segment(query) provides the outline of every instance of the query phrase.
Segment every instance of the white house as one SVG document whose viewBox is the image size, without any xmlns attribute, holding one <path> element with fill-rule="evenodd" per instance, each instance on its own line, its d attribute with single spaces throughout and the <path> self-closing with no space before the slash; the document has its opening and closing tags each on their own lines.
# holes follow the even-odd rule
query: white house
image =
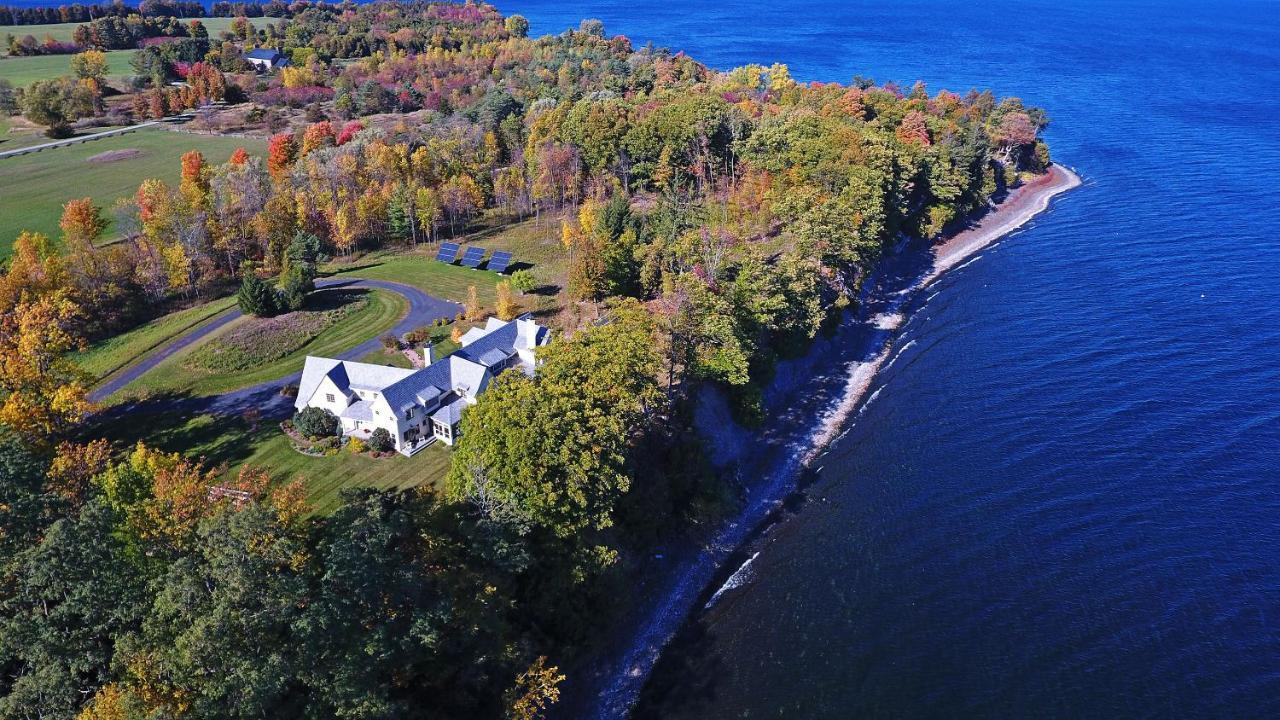
<svg viewBox="0 0 1280 720">
<path fill-rule="evenodd" d="M 289 65 L 290 63 L 287 57 L 278 51 L 273 49 L 258 48 L 246 52 L 243 57 L 259 72 L 270 72 Z"/>
<path fill-rule="evenodd" d="M 472 328 L 461 339 L 462 347 L 449 356 L 432 363 L 429 347 L 426 351 L 428 366 L 414 370 L 310 356 L 306 358 L 294 408 L 320 407 L 338 416 L 343 434 L 367 439 L 377 427 L 385 428 L 394 438 L 396 450 L 408 456 L 437 439 L 451 446 L 458 437 L 462 411 L 476 400 L 496 375 L 515 366 L 532 376 L 535 366 L 534 350 L 550 342 L 550 331 L 526 316 L 510 322 L 490 318 L 484 328 Z"/>
</svg>

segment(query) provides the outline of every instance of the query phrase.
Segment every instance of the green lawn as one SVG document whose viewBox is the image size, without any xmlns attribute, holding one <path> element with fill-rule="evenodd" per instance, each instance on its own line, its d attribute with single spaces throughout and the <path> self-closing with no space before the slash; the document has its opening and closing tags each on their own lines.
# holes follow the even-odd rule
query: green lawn
<svg viewBox="0 0 1280 720">
<path fill-rule="evenodd" d="M 63 42 L 72 42 L 75 29 L 80 23 L 58 23 L 56 24 L 22 25 L 0 25 L 0 41 L 8 34 L 20 38 L 26 35 L 32 35 L 37 41 L 42 42 L 47 35 L 52 36 L 55 40 Z M 198 18 L 207 29 L 211 37 L 217 37 L 218 33 L 229 28 L 233 18 Z M 264 19 L 256 18 L 250 21 L 258 28 L 262 27 Z"/>
<path fill-rule="evenodd" d="M 45 135 L 42 128 L 12 126 L 6 119 L 0 118 L 0 152 L 8 151 L 51 142 L 50 138 Z M 92 127 L 76 131 L 73 137 L 81 137 L 123 127 L 106 125 Z"/>
<path fill-rule="evenodd" d="M 308 498 L 316 513 L 326 514 L 338 507 L 341 489 L 350 487 L 407 488 L 425 485 L 440 488 L 449 466 L 450 451 L 439 442 L 408 458 L 398 456 L 376 459 L 343 451 L 331 457 L 310 457 L 294 450 L 290 439 L 274 423 L 264 422 L 254 431 L 241 418 L 201 415 L 189 418 L 168 413 L 131 418 L 129 423 L 107 422 L 86 432 L 89 437 L 105 437 L 124 449 L 140 439 L 151 446 L 197 458 L 203 457 L 210 466 L 226 465 L 228 479 L 245 463 L 267 469 L 275 482 L 283 483 L 302 477 L 308 490 Z"/>
<path fill-rule="evenodd" d="M 298 349 L 280 358 L 256 366 L 250 370 L 221 373 L 194 369 L 185 362 L 207 344 L 249 322 L 252 318 L 241 318 L 231 322 L 205 339 L 177 352 L 113 397 L 118 398 L 154 393 L 173 393 L 197 395 L 218 394 L 273 380 L 300 371 L 305 355 L 335 356 L 385 332 L 396 324 L 408 311 L 408 302 L 398 294 L 379 290 L 368 291 L 368 304 L 343 318 Z"/>
<path fill-rule="evenodd" d="M 47 55 L 16 57 L 0 55 L 0 78 L 7 79 L 16 87 L 23 87 L 38 80 L 51 79 L 71 74 L 70 65 L 71 55 Z M 114 84 L 135 72 L 129 64 L 135 50 L 116 50 L 106 52 L 108 64 L 108 82 Z"/>
<path fill-rule="evenodd" d="M 486 270 L 474 270 L 455 265 L 447 265 L 433 260 L 439 245 L 424 244 L 413 252 L 379 252 L 356 258 L 349 262 L 336 261 L 321 269 L 335 276 L 349 275 L 394 281 L 417 287 L 434 296 L 461 303 L 466 301 L 469 286 L 475 285 L 482 304 L 491 307 L 495 298 L 495 284 L 505 277 Z M 559 219 L 545 218 L 540 223 L 530 220 L 514 224 L 486 227 L 457 239 L 464 247 L 473 246 L 483 247 L 490 251 L 503 250 L 513 253 L 514 267 L 531 267 L 536 279 L 544 285 L 556 288 L 563 283 L 567 267 L 567 255 L 559 241 Z M 532 297 L 516 298 L 525 308 L 534 309 L 536 303 Z"/>
<path fill-rule="evenodd" d="M 469 285 L 475 285 L 482 303 L 492 304 L 495 294 L 495 285 L 499 278 L 496 273 L 446 265 L 433 260 L 434 250 L 394 255 L 386 254 L 365 256 L 351 263 L 332 263 L 322 268 L 323 272 L 337 278 L 349 275 L 357 277 L 393 281 L 419 288 L 436 297 L 461 303 L 466 301 Z"/>
<path fill-rule="evenodd" d="M 187 330 L 212 319 L 236 304 L 235 296 L 231 296 L 168 314 L 123 334 L 100 341 L 76 356 L 77 363 L 94 377 L 103 380 L 140 359 L 152 350 L 166 343 Z"/>
<path fill-rule="evenodd" d="M 235 138 L 178 133 L 159 128 L 148 128 L 135 132 L 0 160 L 0 258 L 8 255 L 13 241 L 22 230 L 33 230 L 56 237 L 63 204 L 72 199 L 88 196 L 107 209 L 107 217 L 116 199 L 133 195 L 143 179 L 155 177 L 176 184 L 179 179 L 181 154 L 193 149 L 201 150 L 212 164 L 223 163 L 239 146 L 257 155 L 265 154 L 265 141 L 254 138 Z M 89 160 L 108 151 L 137 151 L 127 158 L 105 162 Z"/>
</svg>

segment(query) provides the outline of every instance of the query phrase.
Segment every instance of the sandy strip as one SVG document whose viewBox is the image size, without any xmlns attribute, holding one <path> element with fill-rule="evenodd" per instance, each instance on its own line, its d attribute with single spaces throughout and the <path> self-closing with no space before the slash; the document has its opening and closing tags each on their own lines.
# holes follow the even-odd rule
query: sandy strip
<svg viewBox="0 0 1280 720">
<path fill-rule="evenodd" d="M 804 358 L 780 364 L 777 379 L 766 394 L 772 422 L 755 432 L 723 426 L 701 429 L 712 445 L 722 442 L 750 447 L 737 458 L 749 496 L 737 516 L 725 519 L 720 529 L 701 547 L 688 552 L 668 566 L 645 569 L 636 590 L 645 596 L 637 608 L 618 621 L 611 650 L 572 671 L 563 702 L 553 710 L 553 717 L 619 720 L 628 716 L 662 651 L 696 609 L 696 601 L 709 589 L 734 551 L 746 546 L 796 487 L 799 476 L 847 426 L 892 350 L 893 340 L 905 320 L 902 308 L 922 288 L 1000 238 L 1022 226 L 1047 208 L 1052 198 L 1081 184 L 1080 178 L 1069 169 L 1055 164 L 1047 174 L 1015 190 L 998 206 L 969 227 L 933 247 L 908 246 L 886 260 L 867 283 L 860 299 L 863 312 L 846 322 L 833 340 L 818 340 Z M 730 576 L 715 597 L 733 589 L 736 575 Z"/>
<path fill-rule="evenodd" d="M 1048 207 L 1050 200 L 1055 196 L 1079 186 L 1082 182 L 1078 175 L 1068 168 L 1054 164 L 1048 173 L 1032 182 L 1018 188 L 994 211 L 981 218 L 973 227 L 963 230 L 936 247 L 933 271 L 926 276 L 922 285 L 927 284 L 974 253 L 1025 224 Z"/>
</svg>

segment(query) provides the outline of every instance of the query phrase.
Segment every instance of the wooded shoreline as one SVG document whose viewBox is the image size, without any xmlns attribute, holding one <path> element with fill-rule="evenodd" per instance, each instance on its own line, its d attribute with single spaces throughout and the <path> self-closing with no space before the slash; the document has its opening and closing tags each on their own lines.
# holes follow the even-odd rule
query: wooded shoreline
<svg viewBox="0 0 1280 720">
<path fill-rule="evenodd" d="M 698 603 L 715 590 L 740 563 L 728 563 L 780 518 L 785 499 L 797 490 L 801 475 L 845 427 L 845 422 L 861 404 L 904 321 L 901 310 L 922 288 L 1047 210 L 1053 198 L 1082 184 L 1080 177 L 1070 169 L 1054 163 L 1045 174 L 1011 191 L 999 205 L 937 244 L 909 242 L 887 257 L 863 288 L 858 311 L 850 313 L 833 337 L 817 339 L 802 358 L 783 362 L 766 392 L 767 422 L 763 428 L 747 430 L 732 422 L 725 399 L 709 387 L 699 404 L 696 423 L 719 471 L 733 474 L 744 493 L 743 506 L 697 548 L 685 548 L 648 562 L 639 592 L 643 599 L 615 625 L 614 639 L 604 657 L 588 656 L 564 686 L 565 695 L 553 713 L 556 718 L 589 717 L 601 720 L 627 718 L 663 652 L 697 610 Z M 796 391 L 803 382 L 810 394 L 798 404 Z"/>
</svg>

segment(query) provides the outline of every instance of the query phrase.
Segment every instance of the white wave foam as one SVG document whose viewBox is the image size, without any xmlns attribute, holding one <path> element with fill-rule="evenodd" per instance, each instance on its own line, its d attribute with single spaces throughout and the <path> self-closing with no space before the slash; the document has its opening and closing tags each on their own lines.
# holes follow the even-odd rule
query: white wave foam
<svg viewBox="0 0 1280 720">
<path fill-rule="evenodd" d="M 760 553 L 758 551 L 746 560 L 710 598 L 704 607 L 704 610 L 711 608 L 720 598 L 726 592 L 735 589 L 741 586 L 752 578 L 750 566 Z"/>
<path fill-rule="evenodd" d="M 917 342 L 914 338 L 903 345 L 883 367 L 881 372 L 887 372 L 902 355 L 905 351 L 917 343 Z"/>
</svg>

